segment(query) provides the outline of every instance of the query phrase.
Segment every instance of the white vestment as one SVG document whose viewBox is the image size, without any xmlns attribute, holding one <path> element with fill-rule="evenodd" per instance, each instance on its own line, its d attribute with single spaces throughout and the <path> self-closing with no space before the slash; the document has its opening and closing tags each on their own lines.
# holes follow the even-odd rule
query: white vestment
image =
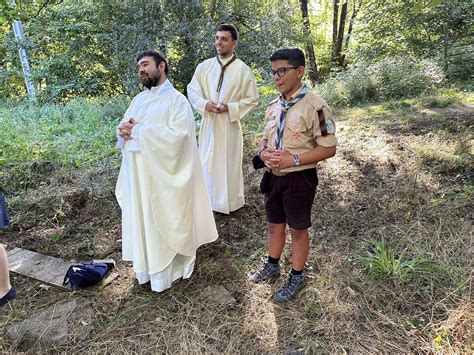
<svg viewBox="0 0 474 355">
<path fill-rule="evenodd" d="M 218 236 L 204 180 L 196 142 L 194 119 L 191 107 L 185 97 L 180 93 L 166 80 L 162 85 L 142 92 L 134 98 L 124 116 L 122 123 L 134 118 L 137 123 L 132 131 L 132 139 L 125 141 L 121 137 L 118 142 L 123 144 L 121 167 L 116 187 L 116 196 L 122 211 L 122 252 L 124 260 L 133 261 L 133 268 L 139 283 L 151 281 L 152 290 L 160 292 L 170 287 L 172 282 L 181 277 L 189 278 L 193 270 L 196 251 L 200 245 L 216 240 Z"/>
<path fill-rule="evenodd" d="M 205 179 L 213 211 L 227 214 L 231 211 L 237 210 L 245 204 L 242 167 L 243 141 L 240 121 L 258 102 L 258 93 L 254 77 L 249 67 L 238 58 L 225 69 L 223 83 L 220 93 L 216 93 L 222 68 L 215 57 L 204 61 L 197 66 L 192 80 L 187 87 L 188 98 L 193 106 L 202 116 L 199 138 L 199 150 L 204 172 Z M 212 113 L 204 110 L 208 100 L 228 104 L 229 112 L 221 113 Z M 227 58 L 221 61 L 224 66 L 232 58 Z"/>
</svg>

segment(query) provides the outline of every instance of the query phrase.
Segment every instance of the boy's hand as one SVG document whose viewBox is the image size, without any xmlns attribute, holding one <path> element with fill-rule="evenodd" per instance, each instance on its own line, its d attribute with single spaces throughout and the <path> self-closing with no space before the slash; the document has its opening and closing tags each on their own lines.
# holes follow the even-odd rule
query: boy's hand
<svg viewBox="0 0 474 355">
<path fill-rule="evenodd" d="M 262 152 L 260 156 L 261 158 L 269 169 L 276 171 L 294 166 L 293 156 L 285 150 L 275 150 L 268 148 Z"/>
<path fill-rule="evenodd" d="M 279 156 L 275 154 L 275 150 L 271 148 L 267 148 L 260 154 L 260 158 L 264 161 L 265 164 L 269 169 L 276 170 L 279 162 Z"/>
<path fill-rule="evenodd" d="M 278 154 L 279 160 L 278 167 L 277 165 L 277 170 L 285 169 L 291 167 L 295 166 L 294 165 L 293 155 L 289 154 L 286 150 L 278 150 L 274 153 Z"/>
</svg>

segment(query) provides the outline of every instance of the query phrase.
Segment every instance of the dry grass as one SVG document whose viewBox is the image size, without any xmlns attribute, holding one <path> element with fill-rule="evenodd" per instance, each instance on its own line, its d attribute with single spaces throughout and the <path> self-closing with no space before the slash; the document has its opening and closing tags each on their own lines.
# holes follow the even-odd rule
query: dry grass
<svg viewBox="0 0 474 355">
<path fill-rule="evenodd" d="M 148 286 L 136 286 L 129 264 L 119 261 L 116 270 L 121 276 L 109 285 L 97 290 L 94 297 L 53 289 L 43 290 L 36 281 L 13 276 L 20 295 L 10 305 L 0 310 L 0 324 L 3 336 L 7 326 L 33 312 L 67 299 L 90 301 L 95 313 L 87 326 L 92 328 L 89 337 L 83 342 L 72 337 L 62 345 L 53 348 L 38 344 L 28 349 L 5 338 L 0 343 L 0 352 L 74 352 L 257 353 L 283 353 L 300 350 L 310 352 L 472 352 L 471 260 L 472 220 L 472 107 L 458 103 L 456 108 L 433 109 L 423 104 L 415 103 L 407 107 L 371 106 L 337 112 L 340 148 L 336 157 L 320 165 L 319 172 L 320 184 L 313 211 L 312 246 L 308 262 L 307 284 L 298 299 L 287 305 L 278 304 L 271 299 L 285 275 L 273 284 L 256 285 L 246 282 L 246 275 L 260 265 L 266 254 L 265 220 L 262 199 L 257 190 L 260 173 L 253 171 L 249 164 L 255 145 L 255 134 L 246 134 L 245 178 L 247 206 L 230 216 L 215 214 L 220 236 L 218 241 L 199 249 L 197 267 L 191 279 L 176 283 L 172 289 L 160 294 L 150 292 Z M 48 200 L 66 212 L 64 217 L 54 219 L 55 227 L 40 222 L 33 228 L 11 228 L 0 232 L 0 240 L 14 246 L 19 245 L 73 258 L 77 251 L 71 246 L 76 234 L 81 245 L 88 245 L 95 254 L 110 254 L 120 260 L 116 212 L 111 194 L 103 191 L 99 198 L 88 192 L 79 217 L 63 199 Z M 364 270 L 350 262 L 350 256 L 365 254 L 369 247 L 368 241 L 380 240 L 382 236 L 389 248 L 404 252 L 407 257 L 419 256 L 440 266 L 432 272 L 439 282 L 419 285 L 388 280 L 377 281 L 368 278 Z M 223 285 L 237 301 L 232 306 L 220 306 L 208 302 L 202 291 L 213 285 Z M 38 212 L 28 201 L 19 197 L 14 206 L 15 212 L 26 214 L 21 206 L 29 206 L 29 213 Z M 57 249 L 46 247 L 56 232 L 65 237 L 56 241 Z M 285 269 L 290 267 L 290 255 L 287 247 L 282 262 Z M 18 217 L 18 226 L 26 222 Z M 51 211 L 38 216 L 51 216 Z"/>
</svg>

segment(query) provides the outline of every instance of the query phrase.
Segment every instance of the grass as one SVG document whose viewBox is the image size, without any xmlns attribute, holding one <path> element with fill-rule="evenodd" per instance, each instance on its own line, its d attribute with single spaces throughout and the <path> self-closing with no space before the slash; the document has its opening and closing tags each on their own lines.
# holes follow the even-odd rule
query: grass
<svg viewBox="0 0 474 355">
<path fill-rule="evenodd" d="M 112 99 L 104 98 L 100 100 L 88 101 L 81 99 L 62 105 L 49 105 L 39 106 L 35 104 L 24 103 L 19 107 L 4 105 L 0 112 L 0 125 L 4 128 L 0 133 L 0 140 L 3 144 L 0 148 L 0 186 L 7 190 L 23 190 L 37 187 L 42 184 L 50 184 L 52 180 L 48 181 L 50 176 L 55 180 L 65 178 L 68 173 L 76 168 L 84 170 L 89 167 L 107 164 L 112 159 L 118 155 L 113 143 L 115 139 L 114 130 L 126 107 L 126 100 L 118 98 Z"/>
<path fill-rule="evenodd" d="M 273 93 L 265 95 L 260 105 L 242 123 L 244 131 L 244 169 L 246 207 L 229 216 L 215 215 L 220 239 L 199 249 L 197 266 L 190 280 L 179 282 L 162 294 L 151 293 L 148 287 L 135 285 L 130 264 L 119 261 L 115 270 L 120 276 L 109 285 L 94 291 L 94 296 L 41 288 L 39 282 L 12 274 L 19 296 L 15 301 L 0 310 L 0 351 L 5 352 L 189 352 L 258 353 L 302 351 L 310 353 L 438 352 L 455 353 L 472 352 L 471 260 L 472 256 L 472 138 L 473 94 L 449 89 L 421 97 L 335 110 L 339 143 L 337 156 L 319 165 L 318 171 L 320 182 L 313 209 L 310 253 L 307 265 L 307 283 L 300 296 L 287 306 L 276 303 L 271 298 L 284 280 L 285 274 L 276 283 L 256 285 L 247 282 L 245 276 L 261 264 L 266 254 L 266 231 L 262 197 L 257 191 L 261 173 L 253 170 L 250 164 L 263 124 L 263 112 Z M 3 165 L 2 178 L 14 224 L 0 232 L 0 241 L 62 258 L 85 260 L 108 255 L 120 260 L 120 216 L 113 194 L 119 158 L 113 151 L 113 133 L 118 109 L 110 108 L 111 114 L 102 115 L 102 103 L 71 103 L 71 118 L 62 122 L 68 129 L 45 127 L 48 117 L 62 117 L 60 107 L 50 108 L 47 115 L 44 108 L 10 107 L 2 113 L 3 138 L 10 148 L 17 138 L 22 144 L 8 150 L 8 163 Z M 26 346 L 5 337 L 7 327 L 39 310 L 69 299 L 88 303 L 94 314 L 86 322 L 92 331 L 84 341 L 70 336 L 64 344 Z M 231 306 L 210 303 L 203 290 L 218 285 L 224 286 L 237 301 Z M 9 165 L 27 167 L 14 172 L 28 174 L 28 184 L 21 185 L 11 180 L 15 176 Z M 290 244 L 289 240 L 281 262 L 284 270 L 291 266 Z M 30 147 L 35 138 L 45 150 L 30 155 L 23 147 Z M 82 153 L 102 136 L 94 158 Z M 28 123 L 11 124 L 9 117 L 21 117 L 27 111 Z M 59 152 L 54 138 L 75 149 Z M 41 172 L 33 169 L 28 162 L 40 162 Z M 53 169 L 48 171 L 44 161 L 51 162 Z M 79 329 L 80 324 L 71 324 L 72 329 Z M 29 132 L 28 127 L 35 127 L 35 133 Z M 78 164 L 66 163 L 77 158 Z"/>
<path fill-rule="evenodd" d="M 390 281 L 399 286 L 404 286 L 408 285 L 414 288 L 414 290 L 419 291 L 421 287 L 429 286 L 434 287 L 439 287 L 442 271 L 437 263 L 417 256 L 410 258 L 407 257 L 405 250 L 398 252 L 394 249 L 387 246 L 383 238 L 380 240 L 373 241 L 369 243 L 369 250 L 361 255 L 356 255 L 350 259 L 354 265 L 358 265 L 363 267 L 370 278 L 379 281 Z"/>
</svg>

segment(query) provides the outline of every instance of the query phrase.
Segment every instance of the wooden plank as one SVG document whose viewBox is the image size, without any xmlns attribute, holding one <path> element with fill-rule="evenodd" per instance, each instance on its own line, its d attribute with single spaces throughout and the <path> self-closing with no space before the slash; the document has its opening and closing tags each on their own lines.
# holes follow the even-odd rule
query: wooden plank
<svg viewBox="0 0 474 355">
<path fill-rule="evenodd" d="M 71 263 L 62 259 L 57 258 L 44 255 L 31 251 L 20 248 L 14 248 L 8 252 L 9 270 L 16 273 L 26 276 L 63 288 L 70 289 L 69 287 L 64 287 L 63 284 L 64 277 Z"/>
</svg>

